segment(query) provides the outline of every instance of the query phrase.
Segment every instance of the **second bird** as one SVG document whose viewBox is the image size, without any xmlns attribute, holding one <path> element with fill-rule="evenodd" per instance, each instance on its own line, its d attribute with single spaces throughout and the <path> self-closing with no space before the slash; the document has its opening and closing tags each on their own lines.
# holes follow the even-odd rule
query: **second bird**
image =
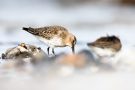
<svg viewBox="0 0 135 90">
<path fill-rule="evenodd" d="M 96 52 L 97 55 L 102 57 L 103 56 L 113 56 L 118 52 L 121 50 L 122 46 L 121 42 L 119 38 L 113 35 L 114 36 L 107 36 L 98 38 L 97 40 L 93 42 L 87 43 L 88 46 L 92 48 L 91 49 L 95 52 Z"/>
<path fill-rule="evenodd" d="M 30 33 L 35 36 L 40 40 L 48 45 L 47 51 L 49 56 L 49 49 L 52 48 L 52 52 L 55 56 L 54 48 L 57 47 L 64 47 L 68 46 L 71 47 L 73 54 L 75 51 L 76 37 L 72 34 L 68 32 L 69 31 L 65 28 L 60 26 L 45 26 L 47 27 L 38 28 L 34 28 L 28 27 L 30 28 L 23 27 L 22 29 Z"/>
</svg>

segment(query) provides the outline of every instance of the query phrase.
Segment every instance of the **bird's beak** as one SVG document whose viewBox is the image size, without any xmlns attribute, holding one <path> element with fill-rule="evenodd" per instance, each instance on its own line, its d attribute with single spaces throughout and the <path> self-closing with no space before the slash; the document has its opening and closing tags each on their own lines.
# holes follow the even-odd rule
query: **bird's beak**
<svg viewBox="0 0 135 90">
<path fill-rule="evenodd" d="M 75 46 L 74 45 L 70 48 L 72 48 L 72 53 L 75 54 Z"/>
<path fill-rule="evenodd" d="M 92 43 L 87 43 L 87 46 L 92 46 L 94 44 Z"/>
</svg>

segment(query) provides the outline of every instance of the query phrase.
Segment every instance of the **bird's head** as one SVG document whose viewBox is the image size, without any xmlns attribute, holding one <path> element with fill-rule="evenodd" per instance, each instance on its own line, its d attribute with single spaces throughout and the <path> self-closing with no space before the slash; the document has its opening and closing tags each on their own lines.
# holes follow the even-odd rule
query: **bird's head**
<svg viewBox="0 0 135 90">
<path fill-rule="evenodd" d="M 72 52 L 75 53 L 75 46 L 77 41 L 75 36 L 71 34 L 69 34 L 66 39 L 66 45 L 72 48 Z"/>
</svg>

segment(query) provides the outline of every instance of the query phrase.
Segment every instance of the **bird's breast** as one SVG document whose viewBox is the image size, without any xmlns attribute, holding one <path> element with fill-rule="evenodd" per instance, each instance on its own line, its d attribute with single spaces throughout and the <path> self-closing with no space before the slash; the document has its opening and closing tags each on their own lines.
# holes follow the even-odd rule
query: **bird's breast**
<svg viewBox="0 0 135 90">
<path fill-rule="evenodd" d="M 43 42 L 50 47 L 53 47 L 51 48 L 56 47 L 60 47 L 64 46 L 64 44 L 61 38 L 60 38 L 56 36 L 57 37 L 54 37 L 50 39 L 42 38 L 43 37 L 38 37 L 39 40 Z"/>
<path fill-rule="evenodd" d="M 116 54 L 116 52 L 110 48 L 101 48 L 95 47 L 91 47 L 94 52 L 100 56 L 111 56 L 115 54 Z"/>
</svg>

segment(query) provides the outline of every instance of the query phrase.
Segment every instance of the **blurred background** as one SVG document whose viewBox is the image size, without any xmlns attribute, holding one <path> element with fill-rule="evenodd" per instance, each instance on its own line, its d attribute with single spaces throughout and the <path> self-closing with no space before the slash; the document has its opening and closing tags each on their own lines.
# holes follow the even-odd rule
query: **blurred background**
<svg viewBox="0 0 135 90">
<path fill-rule="evenodd" d="M 3 69 L 0 69 L 0 89 L 3 90 L 25 90 L 23 89 L 30 90 L 28 89 L 39 90 L 81 90 L 83 89 L 88 90 L 97 90 L 101 89 L 106 90 L 135 90 L 135 85 L 134 87 L 135 79 L 135 72 L 134 74 L 135 68 L 135 61 L 134 63 L 135 58 L 134 54 L 135 54 L 135 13 L 135 0 L 0 0 L 0 55 L 4 52 L 9 48 L 16 46 L 20 43 L 23 42 L 34 45 L 39 46 L 46 52 L 46 45 L 41 42 L 34 37 L 30 34 L 24 31 L 22 31 L 22 27 L 41 27 L 53 25 L 59 25 L 65 27 L 76 36 L 78 41 L 76 48 L 76 52 L 86 49 L 90 50 L 89 49 L 86 44 L 87 42 L 91 42 L 102 36 L 110 35 L 114 35 L 118 36 L 121 40 L 123 45 L 122 49 L 121 62 L 124 62 L 124 66 L 121 67 L 120 71 L 116 68 L 116 72 L 101 72 L 101 71 L 97 73 L 97 68 L 86 68 L 82 71 L 83 70 L 77 70 L 74 74 L 74 68 L 71 67 L 69 68 L 56 69 L 56 68 L 47 69 L 43 75 L 40 74 L 33 78 L 33 74 L 32 70 L 30 66 L 28 66 L 26 72 L 17 72 L 13 70 L 8 69 L 8 71 L 3 71 Z M 55 50 L 57 54 L 62 52 L 71 53 L 70 48 L 59 48 Z M 55 74 L 60 71 L 63 74 Z M 2 60 L 0 67 L 2 67 Z"/>
<path fill-rule="evenodd" d="M 135 12 L 134 6 L 135 2 L 134 0 L 37 0 L 26 0 L 28 1 L 22 0 L 24 1 L 18 0 L 1 0 L 0 7 L 0 28 L 3 32 L 0 33 L 1 34 L 0 43 L 3 44 L 10 43 L 15 44 L 19 42 L 39 42 L 36 39 L 29 34 L 21 30 L 22 27 L 41 27 L 51 25 L 60 25 L 65 27 L 75 34 L 78 38 L 79 42 L 83 42 L 85 43 L 91 41 L 100 36 L 108 34 L 112 35 L 113 34 L 120 37 L 123 41 L 123 43 L 128 44 L 134 45 L 133 38 L 131 39 L 128 37 L 134 37 L 134 26 L 135 20 L 134 16 Z M 80 39 L 80 35 L 84 35 L 84 37 Z M 90 37 L 85 37 L 88 35 L 93 35 Z M 95 32 L 98 31 L 100 32 Z M 30 38 L 32 39 L 27 39 Z"/>
</svg>

